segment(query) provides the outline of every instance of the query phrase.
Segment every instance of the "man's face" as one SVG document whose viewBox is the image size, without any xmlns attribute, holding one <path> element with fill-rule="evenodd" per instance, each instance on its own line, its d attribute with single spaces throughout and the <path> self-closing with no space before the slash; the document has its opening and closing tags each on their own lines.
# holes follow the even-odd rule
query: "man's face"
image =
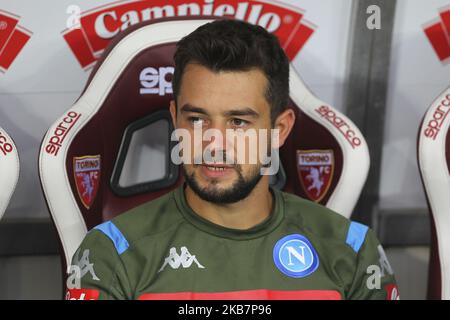
<svg viewBox="0 0 450 320">
<path fill-rule="evenodd" d="M 262 71 L 258 69 L 241 72 L 212 72 L 207 68 L 197 64 L 188 64 L 185 69 L 178 98 L 178 111 L 172 101 L 171 106 L 171 112 L 177 129 L 186 129 L 190 134 L 191 157 L 189 163 L 184 162 L 183 167 L 187 183 L 196 194 L 206 201 L 217 203 L 232 203 L 244 199 L 253 189 L 261 179 L 260 171 L 262 167 L 258 150 L 254 145 L 260 146 L 261 135 L 257 134 L 266 132 L 267 145 L 262 141 L 265 148 L 270 148 L 270 131 L 271 127 L 270 106 L 266 100 L 265 93 L 268 82 Z M 214 129 L 221 133 L 221 139 L 214 138 L 205 142 L 201 135 L 208 129 Z M 256 132 L 256 137 L 248 138 L 227 138 L 227 128 L 228 134 L 233 132 L 242 137 L 245 133 Z M 246 153 L 244 157 L 245 161 L 238 161 L 238 156 L 242 156 L 242 152 Z M 213 159 L 204 159 L 207 154 L 213 155 Z M 193 139 L 196 133 L 201 139 Z"/>
</svg>

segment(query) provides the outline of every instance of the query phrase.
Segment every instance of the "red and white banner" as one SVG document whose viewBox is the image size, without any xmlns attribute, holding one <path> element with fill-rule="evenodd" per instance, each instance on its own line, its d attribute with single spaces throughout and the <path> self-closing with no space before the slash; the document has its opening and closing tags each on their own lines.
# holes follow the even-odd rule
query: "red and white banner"
<svg viewBox="0 0 450 320">
<path fill-rule="evenodd" d="M 450 7 L 440 10 L 438 18 L 429 23 L 424 26 L 424 31 L 432 46 L 436 53 L 436 54 L 440 61 L 444 62 L 448 62 L 450 59 Z"/>
<path fill-rule="evenodd" d="M 127 0 L 116 2 L 89 10 L 81 13 L 79 23 L 61 33 L 78 61 L 83 68 L 88 68 L 92 66 L 114 36 L 131 26 L 140 22 L 154 19 L 187 16 L 205 16 L 232 17 L 239 20 L 244 20 L 250 23 L 260 25 L 277 36 L 289 59 L 293 60 L 317 27 L 303 19 L 304 12 L 300 9 L 275 1 L 251 0 L 244 1 L 232 0 L 175 0 L 168 2 L 164 0 Z"/>
<path fill-rule="evenodd" d="M 16 15 L 0 9 L 0 72 L 6 72 L 27 42 L 33 33 L 24 28 L 18 24 L 20 17 Z"/>
</svg>

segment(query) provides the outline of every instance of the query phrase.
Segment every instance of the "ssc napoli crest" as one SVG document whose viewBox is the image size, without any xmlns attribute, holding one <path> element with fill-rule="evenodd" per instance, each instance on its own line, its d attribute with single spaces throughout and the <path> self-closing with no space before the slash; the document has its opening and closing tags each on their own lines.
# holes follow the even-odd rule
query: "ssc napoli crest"
<svg viewBox="0 0 450 320">
<path fill-rule="evenodd" d="M 98 189 L 100 180 L 101 165 L 100 164 L 100 154 L 95 156 L 74 157 L 73 161 L 74 169 L 74 173 L 77 191 L 81 201 L 86 208 L 89 209 L 93 202 L 97 194 Z"/>
<path fill-rule="evenodd" d="M 315 250 L 307 238 L 299 234 L 293 234 L 284 237 L 277 242 L 273 251 L 273 255 L 274 263 L 281 272 L 290 277 L 299 278 L 305 277 L 313 273 L 319 267 L 319 259 Z"/>
</svg>

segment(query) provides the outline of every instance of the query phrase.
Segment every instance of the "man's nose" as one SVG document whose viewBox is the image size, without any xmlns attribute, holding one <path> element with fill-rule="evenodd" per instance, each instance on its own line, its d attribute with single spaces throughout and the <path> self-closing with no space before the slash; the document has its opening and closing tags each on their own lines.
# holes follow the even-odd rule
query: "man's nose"
<svg viewBox="0 0 450 320">
<path fill-rule="evenodd" d="M 210 154 L 216 161 L 226 161 L 226 151 L 230 146 L 230 144 L 227 140 L 227 136 L 226 132 L 227 128 L 225 124 L 219 123 L 215 123 L 204 132 L 204 142 L 203 140 L 204 145 L 203 149 L 204 149 L 206 155 Z"/>
<path fill-rule="evenodd" d="M 219 150 L 226 150 L 227 148 L 227 142 L 226 131 L 227 129 L 225 125 L 221 123 L 213 123 L 213 125 L 204 132 L 204 146 L 214 151 Z"/>
</svg>

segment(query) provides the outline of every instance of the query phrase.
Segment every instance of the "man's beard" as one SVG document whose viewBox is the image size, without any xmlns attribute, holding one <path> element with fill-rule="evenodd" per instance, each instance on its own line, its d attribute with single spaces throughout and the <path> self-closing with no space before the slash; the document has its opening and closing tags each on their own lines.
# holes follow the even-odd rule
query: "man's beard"
<svg viewBox="0 0 450 320">
<path fill-rule="evenodd" d="M 236 171 L 238 175 L 237 181 L 232 184 L 232 186 L 226 189 L 219 189 L 214 187 L 217 183 L 217 181 L 211 181 L 212 187 L 207 187 L 203 188 L 199 185 L 194 172 L 190 176 L 187 172 L 184 166 L 182 166 L 185 179 L 189 187 L 202 199 L 206 201 L 218 204 L 228 204 L 235 203 L 246 198 L 252 191 L 261 179 L 260 168 L 257 169 L 249 178 L 245 179 L 237 166 Z"/>
</svg>

